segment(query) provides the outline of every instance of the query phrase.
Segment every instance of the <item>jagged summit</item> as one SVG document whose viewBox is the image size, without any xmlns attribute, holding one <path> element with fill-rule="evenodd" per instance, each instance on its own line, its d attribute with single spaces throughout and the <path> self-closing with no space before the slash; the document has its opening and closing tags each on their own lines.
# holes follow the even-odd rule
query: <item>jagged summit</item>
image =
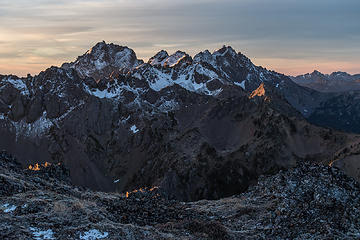
<svg viewBox="0 0 360 240">
<path fill-rule="evenodd" d="M 147 102 L 151 104 L 157 102 L 156 106 L 163 106 L 159 103 L 164 101 L 160 92 L 168 88 L 179 87 L 185 90 L 202 95 L 207 95 L 219 98 L 232 95 L 241 95 L 245 92 L 251 92 L 258 88 L 260 84 L 266 82 L 271 87 L 278 90 L 279 94 L 284 96 L 288 102 L 300 112 L 306 112 L 310 114 L 315 105 L 313 99 L 307 97 L 303 100 L 305 94 L 313 94 L 295 84 L 286 76 L 254 65 L 249 58 L 239 52 L 238 53 L 230 46 L 225 46 L 211 53 L 207 50 L 199 53 L 192 57 L 180 50 L 170 55 L 164 50 L 160 51 L 146 63 L 138 59 L 132 49 L 103 41 L 98 43 L 88 51 L 73 62 L 63 64 L 61 69 L 54 68 L 46 74 L 41 74 L 33 78 L 30 82 L 38 83 L 31 86 L 19 87 L 23 80 L 13 81 L 11 85 L 16 89 L 25 90 L 29 87 L 33 89 L 27 92 L 43 92 L 41 84 L 47 84 L 45 88 L 48 94 L 53 94 L 52 98 L 47 96 L 46 101 L 55 102 L 51 105 L 59 109 L 56 98 L 66 100 L 66 106 L 50 116 L 58 116 L 70 109 L 72 104 L 67 104 L 83 94 L 101 98 L 131 102 L 140 104 Z M 22 115 L 27 114 L 21 109 L 30 104 L 19 100 L 19 112 L 16 119 L 20 119 Z M 37 110 L 36 114 L 29 122 L 43 115 L 41 110 Z M 170 103 L 171 109 L 176 107 L 178 103 Z M 50 109 L 50 107 L 42 108 L 43 110 Z M 30 94 L 29 99 L 35 98 Z M 65 84 L 59 84 L 62 80 Z M 14 110 L 18 109 L 15 105 Z M 76 84 L 75 88 L 72 84 Z"/>
<path fill-rule="evenodd" d="M 219 50 L 214 51 L 213 55 L 217 56 L 221 55 L 219 56 L 226 56 L 226 55 L 234 57 L 237 55 L 236 51 L 230 46 L 223 45 L 222 48 L 218 49 Z"/>
<path fill-rule="evenodd" d="M 266 76 L 268 73 L 265 69 L 256 67 L 252 63 L 247 57 L 237 52 L 230 46 L 224 46 L 211 54 L 208 50 L 195 55 L 193 58 L 184 52 L 179 50 L 170 55 L 164 50 L 159 51 L 156 55 L 150 58 L 146 67 L 142 66 L 141 69 L 154 67 L 161 68 L 175 68 L 177 72 L 191 71 L 195 66 L 200 65 L 198 73 L 202 74 L 207 71 L 210 75 L 218 74 L 217 79 L 221 82 L 235 82 L 239 83 L 241 87 L 246 88 L 246 85 L 244 81 L 249 82 L 250 78 L 257 79 L 261 81 L 268 80 Z M 131 72 L 136 68 L 143 64 L 143 61 L 136 58 L 135 52 L 130 48 L 113 44 L 108 44 L 104 41 L 98 43 L 75 61 L 71 63 L 63 63 L 62 68 L 66 69 L 73 68 L 79 73 L 80 77 L 92 77 L 98 80 L 104 77 L 108 77 L 111 75 L 116 76 L 120 73 L 126 73 Z M 252 91 L 258 86 L 252 86 L 248 84 Z M 249 73 L 247 77 L 245 72 Z M 258 75 L 253 77 L 250 75 Z M 170 78 L 174 80 L 174 76 Z M 261 70 L 262 74 L 259 73 Z"/>
<path fill-rule="evenodd" d="M 168 56 L 169 58 L 169 56 L 167 52 L 168 51 L 162 50 L 160 51 L 155 55 L 149 59 L 148 63 L 155 66 L 163 66 L 165 61 Z"/>
<path fill-rule="evenodd" d="M 115 73 L 116 75 L 122 72 L 126 72 L 143 63 L 142 60 L 137 59 L 135 52 L 130 48 L 113 44 L 112 43 L 108 44 L 104 41 L 98 43 L 83 55 L 78 57 L 75 62 L 68 63 L 64 63 L 61 68 L 67 69 L 72 68 L 76 70 L 81 77 L 92 77 L 97 80 Z"/>
<path fill-rule="evenodd" d="M 74 62 L 62 64 L 62 68 L 65 72 L 56 77 L 56 70 L 52 79 L 56 82 L 64 81 L 68 82 L 75 81 L 78 90 L 95 97 L 116 100 L 124 100 L 128 102 L 143 102 L 146 94 L 146 101 L 152 104 L 161 98 L 160 92 L 168 88 L 178 87 L 202 95 L 208 95 L 218 98 L 234 94 L 238 94 L 250 93 L 258 88 L 262 83 L 266 83 L 268 87 L 277 90 L 269 92 L 281 96 L 294 108 L 308 118 L 321 103 L 332 96 L 326 96 L 314 91 L 302 87 L 296 84 L 288 77 L 282 74 L 254 65 L 251 60 L 241 53 L 236 51 L 230 46 L 224 46 L 212 53 L 206 50 L 197 54 L 193 57 L 179 50 L 171 54 L 163 50 L 159 52 L 145 63 L 137 58 L 135 53 L 132 49 L 103 41 L 98 43 L 83 55 L 78 57 Z M 31 86 L 27 83 L 34 80 L 19 79 L 14 77 L 10 85 L 23 93 L 31 92 L 36 90 L 26 91 Z M 56 84 L 48 84 L 54 89 L 48 92 L 56 93 L 61 99 L 70 94 L 61 94 Z M 19 112 L 16 116 L 23 116 L 22 106 L 29 105 L 18 100 Z M 320 72 L 314 71 L 315 75 L 322 76 Z M 26 83 L 26 87 L 22 87 L 21 83 Z M 71 77 L 65 77 L 61 80 L 64 74 Z M 82 80 L 77 79 L 77 74 Z M 28 79 L 37 79 L 38 77 L 30 78 Z M 42 116 L 38 112 L 36 116 Z M 339 75 L 339 72 L 332 75 Z M 354 84 L 359 84 L 357 80 Z"/>
</svg>

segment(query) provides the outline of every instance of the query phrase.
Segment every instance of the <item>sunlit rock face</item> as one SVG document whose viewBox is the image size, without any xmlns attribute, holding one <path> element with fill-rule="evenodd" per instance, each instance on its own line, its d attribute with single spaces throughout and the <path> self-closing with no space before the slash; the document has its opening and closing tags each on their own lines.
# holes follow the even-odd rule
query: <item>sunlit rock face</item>
<svg viewBox="0 0 360 240">
<path fill-rule="evenodd" d="M 303 119 L 312 115 L 321 103 L 329 97 L 312 90 L 299 86 L 283 75 L 254 65 L 247 57 L 226 46 L 212 53 L 205 51 L 192 57 L 180 50 L 171 55 L 162 50 L 146 63 L 136 58 L 135 53 L 129 48 L 100 42 L 73 63 L 65 63 L 61 68 L 52 67 L 33 77 L 21 78 L 14 76 L 0 76 L 0 147 L 16 155 L 25 168 L 47 162 L 54 164 L 60 163 L 70 170 L 70 178 L 74 184 L 104 191 L 129 191 L 143 187 L 159 186 L 166 191 L 169 197 L 184 200 L 194 200 L 203 198 L 214 199 L 242 192 L 257 179 L 260 174 L 271 173 L 293 166 L 299 161 L 308 160 L 325 162 L 352 140 L 351 136 L 311 125 Z M 263 88 L 262 94 L 248 98 L 254 90 L 259 92 Z"/>
</svg>

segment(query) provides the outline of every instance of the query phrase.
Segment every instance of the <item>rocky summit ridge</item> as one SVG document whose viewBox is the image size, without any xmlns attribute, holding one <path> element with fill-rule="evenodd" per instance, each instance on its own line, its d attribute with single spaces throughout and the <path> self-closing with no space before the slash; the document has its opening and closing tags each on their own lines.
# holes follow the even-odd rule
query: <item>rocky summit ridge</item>
<svg viewBox="0 0 360 240">
<path fill-rule="evenodd" d="M 342 173 L 338 169 L 316 164 L 304 163 L 296 167 L 272 176 L 260 176 L 258 183 L 242 194 L 218 200 L 205 200 L 187 203 L 168 199 L 163 195 L 161 189 L 142 189 L 124 194 L 98 192 L 70 185 L 67 173 L 61 165 L 40 166 L 38 170 L 24 169 L 8 153 L 2 152 L 0 156 L 0 239 L 171 239 L 305 239 L 309 238 L 320 239 L 334 238 L 341 239 L 359 239 L 360 195 L 360 186 L 353 180 Z"/>
</svg>

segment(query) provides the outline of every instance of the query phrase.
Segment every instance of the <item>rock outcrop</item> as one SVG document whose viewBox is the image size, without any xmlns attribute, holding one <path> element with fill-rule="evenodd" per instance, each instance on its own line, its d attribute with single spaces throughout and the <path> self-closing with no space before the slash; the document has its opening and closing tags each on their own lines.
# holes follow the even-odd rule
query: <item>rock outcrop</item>
<svg viewBox="0 0 360 240">
<path fill-rule="evenodd" d="M 123 194 L 96 192 L 69 184 L 67 172 L 62 165 L 52 164 L 38 165 L 32 168 L 23 170 L 14 158 L 3 152 L 0 156 L 0 239 L 171 239 L 285 239 L 326 238 L 355 239 L 359 237 L 360 227 L 360 188 L 358 184 L 335 168 L 304 163 L 296 168 L 281 172 L 273 176 L 261 176 L 257 184 L 242 194 L 219 200 L 208 200 L 186 203 L 167 199 L 163 194 L 162 189 L 143 189 Z"/>
</svg>

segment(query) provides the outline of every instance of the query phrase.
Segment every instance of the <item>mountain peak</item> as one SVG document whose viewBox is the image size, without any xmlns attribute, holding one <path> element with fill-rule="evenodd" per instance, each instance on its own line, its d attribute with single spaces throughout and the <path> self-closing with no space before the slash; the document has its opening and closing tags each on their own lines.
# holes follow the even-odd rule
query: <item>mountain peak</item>
<svg viewBox="0 0 360 240">
<path fill-rule="evenodd" d="M 107 43 L 104 41 L 96 43 L 91 49 L 86 52 L 90 54 L 96 52 L 100 50 L 104 50 L 105 47 L 106 49 Z"/>
<path fill-rule="evenodd" d="M 213 58 L 210 52 L 208 51 L 210 50 L 206 50 L 204 51 L 199 53 L 195 55 L 193 61 L 194 59 L 194 62 L 198 63 L 202 62 L 206 62 L 208 63 L 214 60 L 213 59 Z"/>
<path fill-rule="evenodd" d="M 167 51 L 161 50 L 152 57 L 144 65 L 142 60 L 138 60 L 134 51 L 127 47 L 117 45 L 103 41 L 98 43 L 83 55 L 77 58 L 75 62 L 63 64 L 62 68 L 67 69 L 74 69 L 82 79 L 88 77 L 94 78 L 97 83 L 104 79 L 118 79 L 120 75 L 126 78 L 130 77 L 139 80 L 137 84 L 149 84 L 149 87 L 155 91 L 159 91 L 167 87 L 175 84 L 179 85 L 188 90 L 209 95 L 216 95 L 229 85 L 236 85 L 248 91 L 252 91 L 256 89 L 261 82 L 268 81 L 276 85 L 286 77 L 276 73 L 254 65 L 249 58 L 239 52 L 238 54 L 231 46 L 225 46 L 211 53 L 207 50 L 196 54 L 193 58 L 184 51 L 179 50 L 169 55 Z"/>
<path fill-rule="evenodd" d="M 66 69 L 72 68 L 76 70 L 82 78 L 87 77 L 92 77 L 97 80 L 112 75 L 117 74 L 121 72 L 126 72 L 134 68 L 143 63 L 142 60 L 137 59 L 135 52 L 131 49 L 125 46 L 120 46 L 112 43 L 108 44 L 104 41 L 98 43 L 84 54 L 78 57 L 76 61 L 71 63 L 66 63 L 61 66 Z"/>
<path fill-rule="evenodd" d="M 341 92 L 355 90 L 360 90 L 359 80 L 359 75 L 352 75 L 346 72 L 341 71 L 337 71 L 330 74 L 324 74 L 316 70 L 314 70 L 311 74 L 309 73 L 302 75 L 297 76 L 292 78 L 296 83 L 316 90 L 322 92 Z"/>
<path fill-rule="evenodd" d="M 231 57 L 235 57 L 237 54 L 235 50 L 230 46 L 223 45 L 223 47 L 217 50 L 212 54 L 215 56 L 223 56 L 230 55 Z"/>
<path fill-rule="evenodd" d="M 163 66 L 165 59 L 169 56 L 167 52 L 168 51 L 163 50 L 159 51 L 159 52 L 149 59 L 148 63 L 154 66 Z"/>
<path fill-rule="evenodd" d="M 181 62 L 181 60 L 185 59 L 186 58 L 192 58 L 189 55 L 182 51 L 179 50 L 165 59 L 167 60 L 164 62 L 164 66 L 174 67 L 176 65 Z"/>
<path fill-rule="evenodd" d="M 324 74 L 317 70 L 315 70 L 310 74 L 313 75 L 324 75 Z"/>
<path fill-rule="evenodd" d="M 190 56 L 184 52 L 179 50 L 172 54 L 173 55 L 168 55 L 168 54 L 165 50 L 161 50 L 154 56 L 149 59 L 148 63 L 154 66 L 171 67 L 173 67 L 179 64 L 180 62 L 187 61 L 191 62 L 192 60 Z"/>
<path fill-rule="evenodd" d="M 349 73 L 341 71 L 337 71 L 332 73 L 331 72 L 330 77 L 351 77 L 351 75 Z"/>
</svg>

